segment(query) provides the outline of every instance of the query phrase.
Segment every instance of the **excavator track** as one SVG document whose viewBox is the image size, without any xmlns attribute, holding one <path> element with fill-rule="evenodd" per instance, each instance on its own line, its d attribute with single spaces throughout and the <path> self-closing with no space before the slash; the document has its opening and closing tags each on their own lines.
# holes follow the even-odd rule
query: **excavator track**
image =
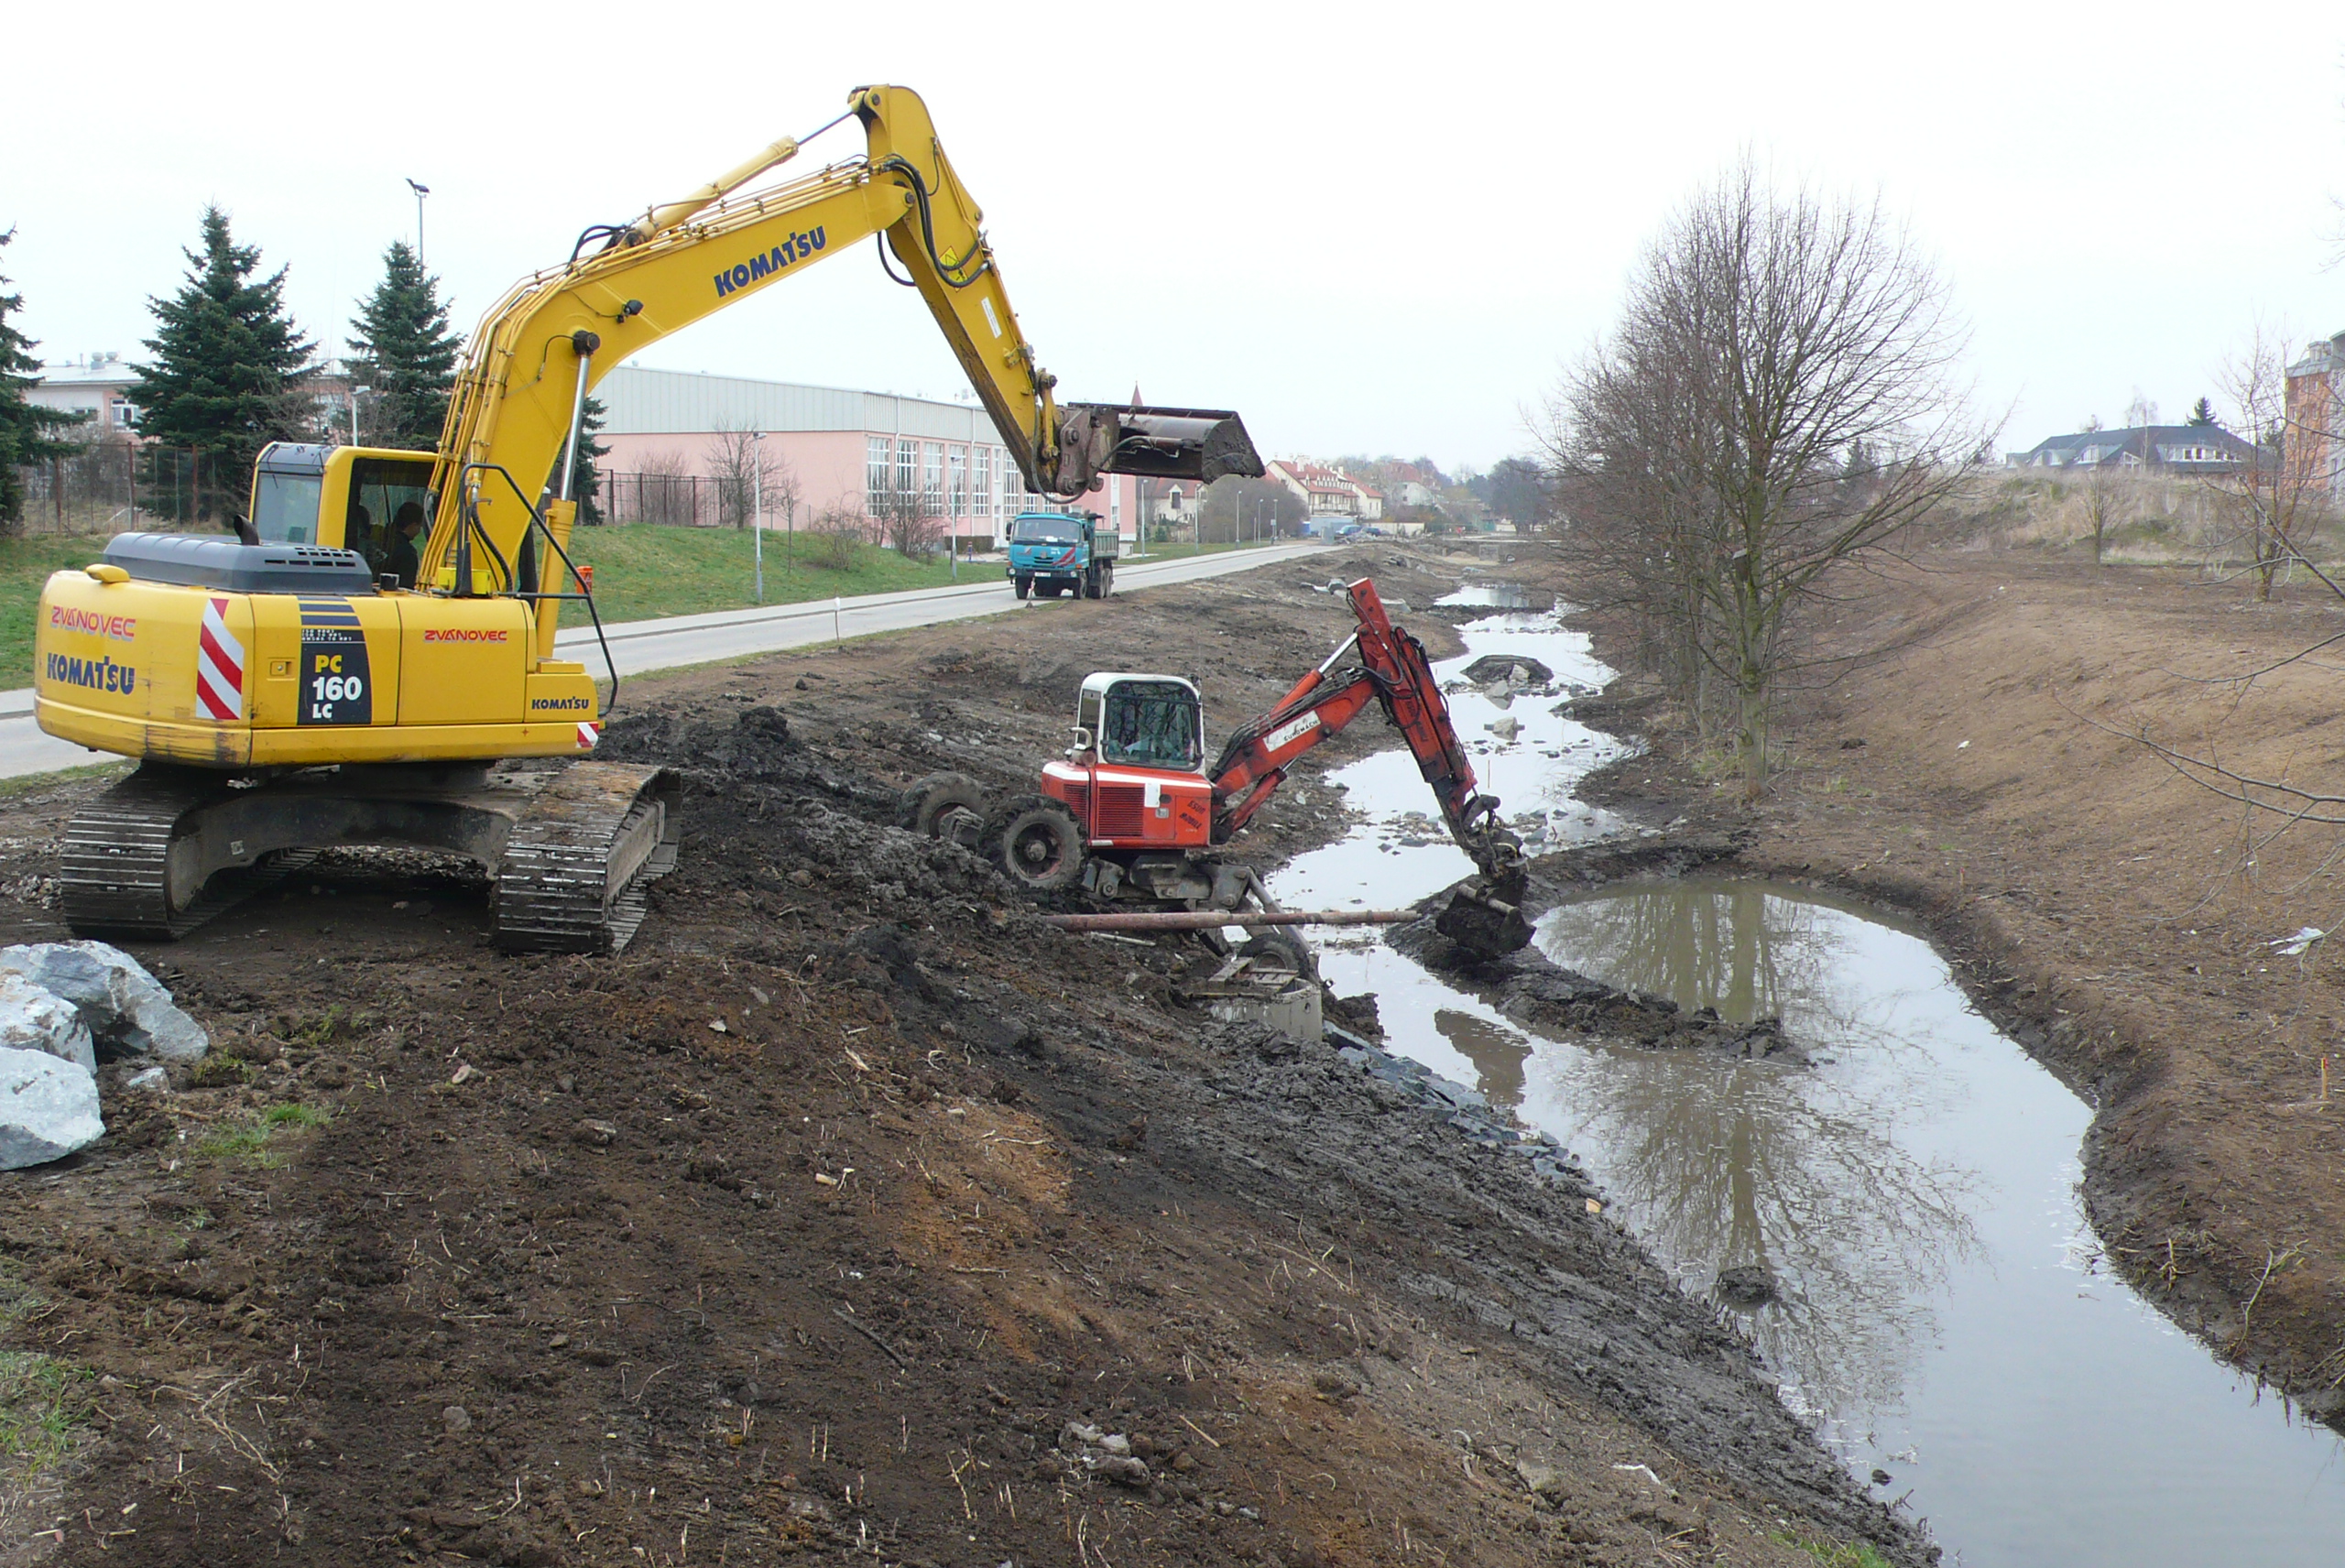
<svg viewBox="0 0 2345 1568">
<path fill-rule="evenodd" d="M 649 885 L 675 866 L 681 825 L 678 776 L 665 768 L 582 762 L 564 770 L 538 791 L 506 842 L 496 886 L 495 942 L 510 952 L 617 953 L 630 942 L 646 914 Z"/>
<path fill-rule="evenodd" d="M 224 911 L 315 861 L 318 850 L 281 851 L 252 867 L 212 877 L 201 890 L 175 886 L 171 847 L 190 831 L 196 815 L 227 793 L 216 783 L 144 769 L 116 785 L 73 818 L 67 827 L 61 860 L 60 907 L 71 928 L 82 934 L 175 941 Z"/>
</svg>

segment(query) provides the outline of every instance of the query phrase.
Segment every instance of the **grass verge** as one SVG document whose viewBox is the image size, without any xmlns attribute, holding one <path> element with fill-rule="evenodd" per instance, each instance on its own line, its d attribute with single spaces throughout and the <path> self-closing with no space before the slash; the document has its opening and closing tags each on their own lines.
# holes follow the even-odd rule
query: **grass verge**
<svg viewBox="0 0 2345 1568">
<path fill-rule="evenodd" d="M 573 558 L 594 568 L 595 606 L 605 623 L 753 607 L 759 603 L 754 591 L 753 539 L 747 530 L 632 524 L 578 528 L 572 540 Z M 769 530 L 764 542 L 765 604 L 935 587 L 999 578 L 999 564 L 962 562 L 957 581 L 942 555 L 924 561 L 909 561 L 892 550 L 865 544 L 848 546 L 845 567 L 830 571 L 813 566 L 791 547 L 787 535 Z M 565 607 L 564 626 L 587 625 L 583 608 Z"/>
</svg>

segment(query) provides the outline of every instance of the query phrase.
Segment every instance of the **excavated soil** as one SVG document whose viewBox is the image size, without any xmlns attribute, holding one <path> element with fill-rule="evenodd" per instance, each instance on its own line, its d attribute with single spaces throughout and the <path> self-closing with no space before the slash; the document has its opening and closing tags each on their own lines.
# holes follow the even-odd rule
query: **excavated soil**
<svg viewBox="0 0 2345 1568">
<path fill-rule="evenodd" d="M 1545 1184 L 1316 1046 L 1288 1046 L 1183 1008 L 1172 983 L 1196 949 L 1056 932 L 976 857 L 889 826 L 901 784 L 946 767 L 1013 789 L 1063 740 L 1075 684 L 1092 667 L 1170 669 L 1202 679 L 1215 733 L 1271 702 L 1344 634 L 1345 608 L 1289 568 L 635 683 L 609 748 L 687 769 L 685 850 L 635 945 L 619 959 L 509 957 L 491 950 L 478 879 L 423 857 L 342 853 L 173 946 L 139 949 L 216 1039 L 215 1058 L 169 1094 L 141 1098 L 109 1081 L 107 1138 L 67 1162 L 0 1179 L 4 1345 L 64 1363 L 79 1446 L 44 1469 L 12 1468 L 0 1515 L 0 1562 L 179 1564 L 494 1562 L 519 1565 L 856 1561 L 920 1564 L 1813 1563 L 1807 1546 L 1864 1539 L 1901 1564 L 1934 1555 L 1848 1481 L 1782 1408 L 1745 1345 L 1663 1279 L 1586 1194 Z M 0 941 L 63 936 L 47 900 L 58 828 L 95 783 L 22 792 L 0 807 Z M 1246 846 L 1265 864 L 1345 824 L 1320 769 L 1389 741 L 1369 723 L 1311 759 Z M 1369 557 L 1387 596 L 1425 602 L 1456 579 L 1452 564 Z"/>
<path fill-rule="evenodd" d="M 2085 1202 L 2110 1258 L 2143 1293 L 2215 1349 L 2334 1425 L 2345 1413 L 2345 989 L 2325 940 L 2292 954 L 2285 938 L 2345 926 L 2338 827 L 2252 811 L 2185 779 L 2140 736 L 2248 774 L 2339 794 L 2338 684 L 2331 659 L 2296 657 L 2345 631 L 2345 604 L 2314 584 L 2259 604 L 2248 584 L 2183 572 L 1947 552 L 1892 572 L 1847 606 L 1829 637 L 1843 652 L 1875 650 L 1830 688 L 1794 700 L 1778 732 L 1787 764 L 1755 806 L 1741 805 L 1673 711 L 1631 678 L 1573 711 L 1594 724 L 1655 743 L 1589 780 L 1580 793 L 1672 833 L 1628 855 L 1559 856 L 1542 866 L 1556 887 L 1700 866 L 1833 887 L 1914 915 L 1929 928 L 1975 1003 L 2097 1109 L 2085 1149 Z M 1599 651 L 1627 664 L 1634 628 L 1592 617 Z"/>
</svg>

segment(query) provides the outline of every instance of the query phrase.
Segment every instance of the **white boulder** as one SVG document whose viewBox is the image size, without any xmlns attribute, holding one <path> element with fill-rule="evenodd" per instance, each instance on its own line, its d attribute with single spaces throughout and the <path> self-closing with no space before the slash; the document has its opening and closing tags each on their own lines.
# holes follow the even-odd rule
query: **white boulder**
<svg viewBox="0 0 2345 1568">
<path fill-rule="evenodd" d="M 71 1004 L 18 974 L 0 973 L 0 1049 L 21 1051 L 39 1051 L 77 1064 L 85 1072 L 95 1074 L 96 1058 L 92 1032 Z"/>
<path fill-rule="evenodd" d="M 94 1075 L 73 1062 L 44 1051 L 0 1049 L 0 1171 L 21 1169 L 58 1160 L 97 1140 L 104 1134 Z"/>
<path fill-rule="evenodd" d="M 0 973 L 13 973 L 74 1005 L 97 1042 L 125 1054 L 172 1061 L 194 1061 L 208 1051 L 208 1036 L 195 1021 L 175 1005 L 167 990 L 133 958 L 107 943 L 93 941 L 28 944 L 0 948 Z"/>
</svg>

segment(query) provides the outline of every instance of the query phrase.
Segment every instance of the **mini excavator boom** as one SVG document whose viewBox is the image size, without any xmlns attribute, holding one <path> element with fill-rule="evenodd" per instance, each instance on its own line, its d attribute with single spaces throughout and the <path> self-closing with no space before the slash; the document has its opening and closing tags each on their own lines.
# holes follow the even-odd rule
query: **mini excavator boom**
<svg viewBox="0 0 2345 1568">
<path fill-rule="evenodd" d="M 567 263 L 523 280 L 490 310 L 471 342 L 436 452 L 271 445 L 256 463 L 251 513 L 234 539 L 120 535 L 86 571 L 56 573 L 45 587 L 36 637 L 36 713 L 45 731 L 143 764 L 71 825 L 63 858 L 62 903 L 76 930 L 154 937 L 179 936 L 256 878 L 334 844 L 404 844 L 470 856 L 496 877 L 496 940 L 507 948 L 590 952 L 623 947 L 641 918 L 644 886 L 675 861 L 677 783 L 667 768 L 584 761 L 531 775 L 489 769 L 512 758 L 582 757 L 598 742 L 605 701 L 586 665 L 553 657 L 562 605 L 594 611 L 588 582 L 571 559 L 573 447 L 585 397 L 603 374 L 652 343 L 876 234 L 935 317 L 1030 489 L 1071 499 L 1111 472 L 1198 480 L 1263 472 L 1238 418 L 1228 411 L 1059 403 L 1011 308 L 976 203 L 943 155 L 922 99 L 906 88 L 872 85 L 849 95 L 867 150 L 794 182 L 746 190 L 800 149 L 787 137 L 675 202 L 584 233 Z M 419 550 L 392 573 L 396 518 L 429 523 Z"/>
</svg>

